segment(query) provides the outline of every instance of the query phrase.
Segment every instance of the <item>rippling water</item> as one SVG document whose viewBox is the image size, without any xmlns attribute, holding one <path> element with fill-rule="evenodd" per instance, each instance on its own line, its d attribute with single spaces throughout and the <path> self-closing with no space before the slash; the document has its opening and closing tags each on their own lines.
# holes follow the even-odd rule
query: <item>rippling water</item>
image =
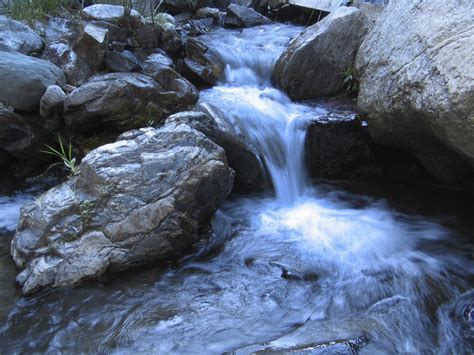
<svg viewBox="0 0 474 355">
<path fill-rule="evenodd" d="M 467 353 L 473 348 L 472 293 L 466 293 L 473 287 L 472 202 L 469 196 L 449 192 L 369 187 L 370 193 L 359 194 L 328 185 L 308 186 L 303 161 L 304 121 L 297 119 L 304 113 L 325 114 L 326 108 L 293 103 L 281 92 L 271 86 L 270 75 L 275 58 L 299 28 L 273 25 L 241 31 L 220 31 L 205 37 L 227 62 L 226 76 L 218 86 L 201 93 L 201 104 L 212 105 L 251 140 L 264 156 L 276 189 L 276 198 L 267 196 L 231 197 L 215 215 L 210 242 L 200 246 L 195 254 L 174 265 L 157 266 L 114 275 L 74 288 L 59 290 L 30 298 L 20 297 L 13 286 L 15 270 L 7 251 L 12 232 L 3 232 L 0 244 L 0 353 L 27 352 L 204 354 L 234 351 L 243 354 L 268 348 L 276 349 L 307 348 L 315 354 L 340 352 L 383 353 Z M 0 220 L 5 231 L 14 225 L 20 204 L 35 193 L 20 193 L 10 197 L 0 197 Z"/>
</svg>

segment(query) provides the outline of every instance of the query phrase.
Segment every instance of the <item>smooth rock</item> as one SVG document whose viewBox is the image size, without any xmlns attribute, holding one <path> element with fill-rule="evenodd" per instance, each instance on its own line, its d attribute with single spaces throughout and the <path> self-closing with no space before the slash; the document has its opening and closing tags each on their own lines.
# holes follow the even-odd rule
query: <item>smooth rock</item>
<svg viewBox="0 0 474 355">
<path fill-rule="evenodd" d="M 370 133 L 376 144 L 407 151 L 414 155 L 431 174 L 440 179 L 454 181 L 472 181 L 474 162 L 474 78 L 474 24 L 474 2 L 468 0 L 426 1 L 391 1 L 358 51 L 356 67 L 360 82 L 358 109 L 361 115 L 368 121 Z"/>
<path fill-rule="evenodd" d="M 22 208 L 19 223 L 11 247 L 13 257 L 18 267 L 23 270 L 17 278 L 25 295 L 46 288 L 53 288 L 74 284 L 86 279 L 95 278 L 107 272 L 128 269 L 148 262 L 181 256 L 187 253 L 203 237 L 200 233 L 231 189 L 233 181 L 233 171 L 228 167 L 224 150 L 197 131 L 186 125 L 167 125 L 157 130 L 150 128 L 128 132 L 120 137 L 117 142 L 100 147 L 88 154 L 82 161 L 80 175 L 49 191 Z"/>
<path fill-rule="evenodd" d="M 256 11 L 252 8 L 247 7 L 234 4 L 230 4 L 227 8 L 227 17 L 232 16 L 238 19 L 241 25 L 245 27 L 251 27 L 270 23 L 272 21 Z"/>
<path fill-rule="evenodd" d="M 46 119 L 51 119 L 57 121 L 61 121 L 61 115 L 63 110 L 64 102 L 66 98 L 66 94 L 64 92 L 59 86 L 55 85 L 50 85 L 47 89 L 45 93 L 42 97 L 40 101 L 40 116 Z"/>
<path fill-rule="evenodd" d="M 40 59 L 24 55 L 17 52 L 0 50 L 0 76 L 2 83 L 0 86 L 0 103 L 10 106 L 17 110 L 24 111 L 38 111 L 41 98 L 45 92 L 48 86 L 56 84 L 60 86 L 66 84 L 66 79 L 62 70 L 50 62 Z"/>
<path fill-rule="evenodd" d="M 86 134 L 104 130 L 110 130 L 121 132 L 134 128 L 145 127 L 149 122 L 158 123 L 165 117 L 175 112 L 184 110 L 194 103 L 195 96 L 192 101 L 183 100 L 182 91 L 174 91 L 177 87 L 160 85 L 151 77 L 137 73 L 113 73 L 94 77 L 68 95 L 65 102 L 64 117 L 66 125 L 73 131 Z"/>
<path fill-rule="evenodd" d="M 27 26 L 22 23 L 0 15 L 0 43 L 6 45 L 14 50 L 24 54 L 40 53 L 43 48 L 44 44 L 40 36 Z"/>
<path fill-rule="evenodd" d="M 186 112 L 181 112 L 170 116 L 165 122 L 177 124 L 184 123 L 203 133 L 217 144 L 224 148 L 230 167 L 235 170 L 235 179 L 234 190 L 240 193 L 245 193 L 265 190 L 268 186 L 268 179 L 262 159 L 258 152 L 244 136 L 238 133 L 224 120 L 215 114 L 212 116 L 204 112 L 197 112 L 190 111 Z M 207 111 L 213 113 L 211 108 L 207 108 Z M 206 110 L 205 106 L 197 109 Z"/>
<path fill-rule="evenodd" d="M 321 21 L 307 28 L 297 37 L 291 41 L 289 47 L 278 59 L 274 72 L 274 78 L 277 85 L 281 88 L 292 98 L 297 100 L 310 99 L 318 97 L 336 94 L 342 91 L 345 85 L 343 72 L 354 66 L 354 59 L 359 46 L 371 25 L 370 21 L 357 8 L 340 7 Z"/>
</svg>

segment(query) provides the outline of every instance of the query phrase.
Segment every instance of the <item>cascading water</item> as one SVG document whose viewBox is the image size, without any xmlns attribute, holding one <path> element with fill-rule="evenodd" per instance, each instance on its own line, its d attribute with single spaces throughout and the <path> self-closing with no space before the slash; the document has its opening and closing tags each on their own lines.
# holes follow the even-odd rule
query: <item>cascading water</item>
<svg viewBox="0 0 474 355">
<path fill-rule="evenodd" d="M 293 103 L 269 82 L 273 63 L 293 35 L 302 29 L 290 26 L 270 25 L 241 31 L 219 30 L 201 38 L 218 52 L 227 65 L 225 79 L 217 86 L 201 93 L 201 105 L 210 105 L 244 134 L 261 153 L 272 178 L 277 198 L 251 197 L 230 199 L 216 214 L 210 240 L 177 266 L 165 270 L 153 268 L 110 276 L 106 283 L 96 282 L 31 298 L 21 298 L 15 294 L 12 281 L 16 273 L 9 254 L 8 242 L 12 225 L 10 217 L 0 218 L 0 317 L 0 353 L 46 352 L 51 353 L 113 353 L 210 354 L 234 351 L 244 354 L 270 347 L 274 349 L 304 348 L 307 353 L 359 353 L 373 354 L 396 353 L 466 353 L 472 350 L 472 343 L 466 335 L 472 325 L 472 314 L 468 312 L 472 293 L 461 294 L 472 287 L 473 264 L 467 237 L 471 237 L 474 226 L 466 213 L 472 205 L 462 205 L 462 196 L 457 196 L 452 211 L 442 204 L 443 197 L 428 193 L 427 202 L 421 206 L 413 191 L 393 194 L 393 200 L 409 211 L 437 207 L 445 214 L 449 210 L 448 226 L 443 226 L 425 217 L 393 211 L 386 203 L 367 197 L 354 195 L 331 186 L 309 187 L 303 163 L 303 145 L 306 123 L 303 116 L 324 114 L 327 109 Z M 0 197 L 0 214 L 10 211 L 15 200 Z M 461 234 L 454 227 L 461 223 Z M 402 197 L 408 198 L 408 209 Z"/>
<path fill-rule="evenodd" d="M 284 204 L 290 203 L 303 194 L 307 186 L 307 178 L 304 166 L 304 147 L 306 119 L 305 114 L 311 112 L 316 115 L 323 113 L 323 109 L 317 109 L 294 103 L 282 92 L 271 86 L 271 78 L 273 67 L 279 55 L 287 44 L 290 37 L 299 33 L 301 29 L 296 27 L 279 25 L 274 27 L 271 33 L 264 28 L 256 31 L 243 31 L 237 36 L 228 36 L 226 41 L 215 41 L 218 37 L 226 36 L 226 30 L 219 30 L 206 38 L 225 64 L 225 76 L 219 85 L 202 93 L 200 103 L 213 105 L 222 117 L 227 120 L 250 140 L 263 156 L 272 180 L 277 199 Z M 258 36 L 259 42 L 252 42 L 253 36 Z"/>
</svg>

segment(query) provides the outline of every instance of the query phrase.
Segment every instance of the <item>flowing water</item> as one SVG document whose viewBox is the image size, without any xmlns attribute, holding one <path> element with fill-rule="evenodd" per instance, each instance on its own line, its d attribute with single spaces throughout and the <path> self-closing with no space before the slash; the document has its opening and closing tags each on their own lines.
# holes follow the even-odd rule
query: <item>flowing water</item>
<svg viewBox="0 0 474 355">
<path fill-rule="evenodd" d="M 291 37 L 300 32 L 301 28 L 279 25 L 271 25 L 240 31 L 219 30 L 202 38 L 218 51 L 227 66 L 225 76 L 220 84 L 201 93 L 201 105 L 210 105 L 237 130 L 246 135 L 263 156 L 274 186 L 276 196 L 232 196 L 216 214 L 210 240 L 193 255 L 167 267 L 153 267 L 115 275 L 74 288 L 58 290 L 30 298 L 20 297 L 13 286 L 15 270 L 7 251 L 19 205 L 35 194 L 21 193 L 0 199 L 0 267 L 0 353 L 28 352 L 71 353 L 158 353 L 203 354 L 236 351 L 243 354 L 268 348 L 303 349 L 303 353 L 469 353 L 473 346 L 473 294 L 468 292 L 473 285 L 472 205 L 470 197 L 452 192 L 412 190 L 403 188 L 389 189 L 385 185 L 369 186 L 369 192 L 355 194 L 330 185 L 310 186 L 306 175 L 303 146 L 307 116 L 325 115 L 328 107 L 296 104 L 270 84 L 272 65 Z"/>
</svg>

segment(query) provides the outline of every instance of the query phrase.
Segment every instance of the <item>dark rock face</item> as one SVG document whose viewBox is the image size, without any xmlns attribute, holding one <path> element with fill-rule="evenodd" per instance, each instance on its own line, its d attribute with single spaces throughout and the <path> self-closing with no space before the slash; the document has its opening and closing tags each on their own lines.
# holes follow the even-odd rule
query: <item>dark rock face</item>
<svg viewBox="0 0 474 355">
<path fill-rule="evenodd" d="M 12 109 L 0 104 L 0 150 L 9 154 L 17 159 L 25 161 L 29 164 L 38 165 L 49 160 L 46 154 L 40 152 L 45 149 L 45 144 L 52 144 L 54 140 L 53 136 L 43 127 L 43 123 L 40 117 L 37 117 L 37 120 L 25 118 L 14 112 Z"/>
<path fill-rule="evenodd" d="M 64 117 L 66 125 L 73 131 L 83 133 L 93 133 L 98 130 L 109 129 L 121 132 L 131 129 L 146 126 L 151 119 L 158 124 L 160 119 L 170 114 L 184 109 L 193 104 L 198 97 L 178 90 L 185 89 L 175 82 L 169 83 L 176 86 L 162 86 L 149 76 L 136 73 L 112 73 L 94 77 L 88 82 L 75 90 L 67 96 L 64 109 Z M 161 84 L 167 84 L 164 80 Z"/>
<path fill-rule="evenodd" d="M 106 67 L 109 71 L 116 72 L 129 72 L 138 71 L 141 67 L 140 63 L 138 59 L 131 51 L 126 50 L 121 52 L 110 51 L 105 54 L 104 62 Z"/>
<path fill-rule="evenodd" d="M 22 286 L 22 291 L 27 294 L 43 289 L 73 284 L 85 279 L 97 277 L 108 271 L 124 270 L 151 261 L 183 255 L 200 239 L 200 232 L 207 224 L 217 208 L 231 190 L 233 181 L 233 173 L 227 164 L 224 150 L 203 135 L 185 124 L 177 125 L 166 125 L 157 130 L 150 128 L 127 132 L 114 143 L 103 146 L 89 153 L 82 161 L 80 175 L 49 191 L 36 200 L 22 208 L 19 224 L 11 248 L 15 263 L 23 270 L 16 279 Z"/>
<path fill-rule="evenodd" d="M 63 124 L 62 116 L 64 104 L 66 98 L 66 94 L 64 92 L 59 86 L 55 85 L 50 85 L 47 89 L 40 102 L 40 115 L 44 120 L 44 127 L 50 131 L 55 132 L 61 128 Z"/>
<path fill-rule="evenodd" d="M 24 55 L 20 53 L 12 51 L 4 51 L 0 50 L 0 77 L 2 82 L 0 86 L 0 103 L 10 106 L 17 110 L 35 112 L 39 110 L 40 100 L 48 86 L 56 84 L 60 85 L 64 85 L 66 81 L 63 71 L 53 64 L 44 60 Z"/>
<path fill-rule="evenodd" d="M 474 6 L 473 1 L 453 1 L 428 2 L 418 0 L 410 2 L 391 1 L 361 46 L 356 59 L 356 69 L 360 78 L 360 90 L 358 100 L 358 110 L 369 123 L 369 131 L 376 144 L 407 151 L 414 155 L 431 174 L 440 179 L 458 182 L 471 180 L 474 166 L 474 74 L 474 29 L 472 25 Z"/>
<path fill-rule="evenodd" d="M 14 50 L 24 54 L 40 53 L 44 45 L 43 41 L 40 36 L 27 26 L 20 22 L 10 19 L 5 16 L 0 15 L 0 43 L 5 45 Z"/>
<path fill-rule="evenodd" d="M 235 4 L 230 4 L 227 9 L 227 15 L 235 18 L 238 20 L 237 23 L 244 27 L 251 27 L 270 23 L 272 21 L 256 11 L 252 8 Z"/>
<path fill-rule="evenodd" d="M 101 69 L 105 54 L 108 48 L 109 41 L 108 36 L 108 30 L 91 24 L 86 24 L 83 28 L 76 42 L 73 47 L 74 50 L 80 58 L 84 60 L 93 70 Z"/>
<path fill-rule="evenodd" d="M 204 112 L 190 112 L 180 112 L 169 117 L 165 122 L 177 124 L 184 123 L 203 133 L 214 142 L 224 148 L 230 167 L 236 171 L 235 179 L 234 190 L 243 193 L 255 191 L 261 191 L 269 187 L 268 180 L 262 158 L 259 154 L 246 138 L 234 132 L 227 122 L 215 116 L 212 117 Z"/>
<path fill-rule="evenodd" d="M 339 178 L 347 179 L 365 173 L 362 171 L 372 163 L 372 159 L 367 137 L 359 120 L 354 113 L 332 113 L 324 117 L 316 119 L 310 121 L 307 132 L 306 143 L 306 156 L 311 178 L 326 178 L 330 179 Z"/>
<path fill-rule="evenodd" d="M 321 21 L 307 28 L 297 37 L 291 41 L 288 48 L 278 60 L 274 72 L 274 79 L 277 85 L 281 88 L 292 98 L 298 100 L 308 99 L 340 93 L 344 88 L 344 72 L 349 68 L 353 68 L 355 55 L 365 35 L 371 27 L 370 21 L 357 8 L 340 7 Z"/>
<path fill-rule="evenodd" d="M 190 81 L 210 85 L 215 85 L 222 76 L 224 72 L 224 66 L 223 64 L 215 53 L 203 43 L 196 39 L 191 38 L 186 41 L 185 48 L 186 56 L 184 60 L 184 64 L 183 73 Z"/>
</svg>

